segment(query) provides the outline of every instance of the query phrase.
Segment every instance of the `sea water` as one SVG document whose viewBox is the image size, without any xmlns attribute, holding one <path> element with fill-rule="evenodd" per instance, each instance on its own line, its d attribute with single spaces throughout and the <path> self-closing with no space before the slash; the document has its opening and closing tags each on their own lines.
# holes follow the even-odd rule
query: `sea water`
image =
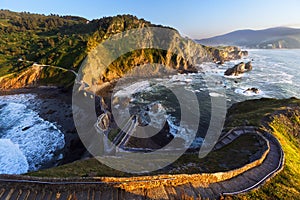
<svg viewBox="0 0 300 200">
<path fill-rule="evenodd" d="M 190 140 L 188 127 L 179 127 L 180 121 L 180 110 L 183 106 L 177 101 L 176 96 L 171 94 L 174 89 L 183 87 L 187 90 L 193 92 L 197 95 L 199 103 L 200 117 L 199 129 L 196 138 L 192 144 L 192 147 L 200 147 L 208 129 L 212 114 L 211 111 L 211 98 L 222 97 L 227 105 L 225 109 L 229 108 L 232 104 L 250 99 L 269 98 L 285 98 L 296 97 L 300 98 L 300 50 L 249 50 L 249 56 L 239 60 L 229 61 L 222 65 L 217 65 L 213 63 L 203 63 L 198 66 L 199 73 L 187 74 L 178 74 L 166 78 L 164 77 L 142 80 L 129 85 L 122 85 L 119 91 L 115 93 L 115 96 L 122 95 L 128 95 L 132 97 L 130 103 L 136 106 L 141 106 L 150 105 L 154 103 L 160 104 L 164 106 L 166 122 L 169 124 L 171 134 L 175 137 L 179 137 L 185 140 Z M 253 66 L 253 70 L 238 76 L 224 76 L 224 72 L 228 69 L 241 62 L 248 62 L 251 61 Z M 260 91 L 256 93 L 247 90 L 249 88 L 256 88 Z M 186 104 L 190 104 L 187 96 L 187 100 Z M 120 105 L 115 105 L 117 109 Z M 187 141 L 188 145 L 191 142 Z M 153 118 L 150 120 L 157 120 Z"/>
<path fill-rule="evenodd" d="M 60 130 L 53 124 L 43 119 L 34 111 L 28 108 L 28 104 L 37 97 L 31 94 L 20 94 L 16 95 L 0 96 L 0 174 L 20 174 L 37 170 L 45 166 L 52 165 L 54 164 L 52 162 L 62 156 L 57 153 L 65 146 L 64 136 Z"/>
</svg>

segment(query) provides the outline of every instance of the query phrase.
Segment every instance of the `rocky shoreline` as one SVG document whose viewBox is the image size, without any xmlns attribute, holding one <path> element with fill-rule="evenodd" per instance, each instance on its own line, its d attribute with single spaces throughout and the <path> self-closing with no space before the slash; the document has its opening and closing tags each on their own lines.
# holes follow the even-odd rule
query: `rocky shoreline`
<svg viewBox="0 0 300 200">
<path fill-rule="evenodd" d="M 45 120 L 55 124 L 60 131 L 64 134 L 65 142 L 65 146 L 58 154 L 63 154 L 63 158 L 57 163 L 53 163 L 53 165 L 61 165 L 69 163 L 78 160 L 82 159 L 89 156 L 78 135 L 74 124 L 72 110 L 72 95 L 71 91 L 67 91 L 63 89 L 59 88 L 43 88 L 27 88 L 10 90 L 0 91 L 0 96 L 6 95 L 27 94 L 32 94 L 37 95 L 35 99 L 30 101 L 27 107 L 38 113 L 39 116 Z M 50 168 L 54 166 L 48 165 L 50 166 L 45 166 L 45 168 Z"/>
</svg>

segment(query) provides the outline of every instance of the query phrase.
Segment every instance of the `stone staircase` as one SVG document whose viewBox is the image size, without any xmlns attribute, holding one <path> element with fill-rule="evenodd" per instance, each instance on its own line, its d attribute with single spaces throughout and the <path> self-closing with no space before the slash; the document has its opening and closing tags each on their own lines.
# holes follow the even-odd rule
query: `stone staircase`
<svg viewBox="0 0 300 200">
<path fill-rule="evenodd" d="M 223 195 L 233 195 L 246 192 L 258 187 L 277 173 L 283 168 L 284 156 L 281 146 L 277 139 L 269 133 L 259 131 L 252 127 L 246 127 L 233 130 L 222 136 L 220 141 L 216 144 L 215 149 L 221 148 L 233 141 L 242 134 L 253 133 L 262 134 L 269 142 L 270 150 L 262 164 L 251 169 L 239 175 L 224 181 L 212 183 L 204 187 L 202 182 L 196 180 L 190 181 L 182 185 L 163 184 L 163 180 L 161 180 L 162 184 L 158 184 L 158 186 L 150 189 L 145 188 L 141 188 L 133 190 L 128 190 L 122 189 L 115 184 L 99 182 L 87 182 L 81 181 L 55 182 L 55 180 L 50 182 L 31 180 L 26 177 L 25 180 L 4 178 L 0 179 L 0 200 L 72 200 L 121 199 L 208 199 L 218 199 Z"/>
</svg>

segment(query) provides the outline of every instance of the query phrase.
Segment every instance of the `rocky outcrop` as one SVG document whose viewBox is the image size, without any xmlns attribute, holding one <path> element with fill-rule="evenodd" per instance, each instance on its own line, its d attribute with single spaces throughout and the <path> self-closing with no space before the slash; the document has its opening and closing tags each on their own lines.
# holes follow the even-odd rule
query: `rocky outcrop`
<svg viewBox="0 0 300 200">
<path fill-rule="evenodd" d="M 213 58 L 213 62 L 215 62 L 219 64 L 223 64 L 226 61 L 240 59 L 245 56 L 248 56 L 248 52 L 246 51 L 242 51 L 239 47 L 231 46 L 227 46 L 223 47 L 206 47 L 207 51 L 211 53 Z"/>
<path fill-rule="evenodd" d="M 62 68 L 45 65 L 33 64 L 33 65 L 19 72 L 15 72 L 2 77 L 0 77 L 0 90 L 7 90 L 25 88 L 33 88 L 41 86 L 58 87 L 69 87 L 72 82 L 73 82 L 74 78 L 74 73 L 69 70 L 69 71 Z"/>
<path fill-rule="evenodd" d="M 37 86 L 37 80 L 41 77 L 42 71 L 42 67 L 40 66 L 35 65 L 31 67 L 18 74 L 13 74 L 5 76 L 0 78 L 0 89 L 4 90 L 7 89 L 15 89 L 27 87 L 32 87 Z"/>
<path fill-rule="evenodd" d="M 82 70 L 82 79 L 90 86 L 92 91 L 98 91 L 102 84 L 106 82 L 110 82 L 125 77 L 159 77 L 167 75 L 181 73 L 198 72 L 197 66 L 204 62 L 222 62 L 234 59 L 239 59 L 248 54 L 237 47 L 206 47 L 196 43 L 190 39 L 182 38 L 176 30 L 166 28 L 150 27 L 146 28 L 129 31 L 123 34 L 115 34 L 110 40 L 104 41 L 101 45 L 97 47 L 89 54 Z M 114 48 L 112 52 L 111 46 Z"/>
<path fill-rule="evenodd" d="M 244 62 L 242 62 L 240 63 L 231 68 L 227 69 L 224 74 L 224 75 L 229 76 L 237 76 L 244 73 L 245 72 L 251 71 L 252 70 L 252 66 L 251 61 L 245 64 Z"/>
</svg>

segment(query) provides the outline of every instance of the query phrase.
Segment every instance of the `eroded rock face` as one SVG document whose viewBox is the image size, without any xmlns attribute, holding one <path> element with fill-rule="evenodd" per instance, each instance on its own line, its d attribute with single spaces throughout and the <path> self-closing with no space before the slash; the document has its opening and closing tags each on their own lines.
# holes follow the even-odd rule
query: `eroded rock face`
<svg viewBox="0 0 300 200">
<path fill-rule="evenodd" d="M 237 76 L 244 73 L 245 72 L 251 71 L 252 70 L 252 66 L 251 61 L 245 64 L 244 62 L 242 62 L 240 63 L 231 68 L 227 69 L 224 74 L 224 75 L 229 76 Z"/>
<path fill-rule="evenodd" d="M 0 78 L 0 89 L 15 89 L 33 86 L 37 86 L 37 80 L 41 77 L 42 71 L 42 67 L 37 65 L 33 65 L 33 66 L 22 72 L 16 76 L 12 75 Z"/>
<path fill-rule="evenodd" d="M 213 47 L 206 47 L 207 51 L 211 53 L 213 57 L 213 61 L 219 64 L 221 64 L 225 62 L 225 61 L 234 60 L 240 59 L 245 56 L 248 56 L 248 52 L 246 51 L 242 51 L 239 47 L 231 46 L 224 46 L 226 47 L 221 47 L 217 48 Z"/>
</svg>

